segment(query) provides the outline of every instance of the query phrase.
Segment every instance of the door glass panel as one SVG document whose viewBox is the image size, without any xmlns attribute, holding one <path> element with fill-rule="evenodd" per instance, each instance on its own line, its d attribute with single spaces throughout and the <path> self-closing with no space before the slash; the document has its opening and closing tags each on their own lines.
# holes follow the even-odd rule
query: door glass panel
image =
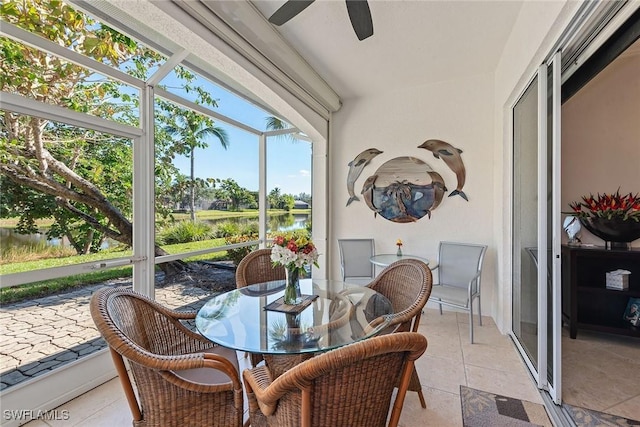
<svg viewBox="0 0 640 427">
<path fill-rule="evenodd" d="M 513 251 L 512 255 L 513 265 L 513 331 L 534 366 L 537 366 L 538 358 L 538 275 L 537 271 L 538 195 L 538 107 L 537 92 L 538 78 L 536 77 L 515 106 L 513 112 L 514 133 L 513 220 Z"/>
<path fill-rule="evenodd" d="M 546 161 L 546 177 L 548 196 L 545 201 L 546 205 L 546 214 L 547 218 L 546 225 L 546 264 L 545 279 L 547 298 L 547 313 L 545 321 L 547 330 L 546 338 L 547 354 L 547 375 L 549 383 L 553 385 L 553 355 L 554 349 L 553 316 L 552 267 L 553 239 L 553 193 L 554 189 L 553 180 L 553 158 L 554 154 L 553 141 L 553 117 L 555 113 L 554 109 L 553 94 L 553 66 L 547 68 L 546 83 L 547 81 L 547 125 L 546 152 L 547 156 Z"/>
</svg>

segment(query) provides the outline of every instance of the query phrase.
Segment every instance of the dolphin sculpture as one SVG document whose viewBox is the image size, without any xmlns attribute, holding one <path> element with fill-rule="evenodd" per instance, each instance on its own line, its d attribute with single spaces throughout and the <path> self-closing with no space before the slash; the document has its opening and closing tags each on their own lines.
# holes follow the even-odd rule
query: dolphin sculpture
<svg viewBox="0 0 640 427">
<path fill-rule="evenodd" d="M 365 166 L 376 156 L 384 152 L 374 148 L 370 148 L 357 155 L 355 159 L 347 164 L 350 167 L 347 178 L 347 189 L 350 197 L 345 205 L 348 206 L 354 201 L 360 199 L 355 194 L 354 187 L 355 183 Z"/>
<path fill-rule="evenodd" d="M 443 160 L 447 165 L 456 175 L 458 183 L 457 188 L 449 194 L 449 198 L 455 195 L 459 195 L 464 199 L 468 201 L 466 194 L 462 190 L 465 183 L 466 175 L 466 171 L 461 156 L 462 150 L 456 148 L 446 142 L 435 139 L 429 139 L 417 147 L 431 151 L 435 157 Z"/>
<path fill-rule="evenodd" d="M 434 190 L 434 203 L 430 210 L 433 210 L 437 208 L 441 202 L 444 194 L 444 192 L 448 191 L 446 187 L 443 179 L 441 175 L 434 171 L 428 171 L 429 176 L 431 177 Z M 429 219 L 431 213 L 429 211 Z"/>
<path fill-rule="evenodd" d="M 374 218 L 376 218 L 379 211 L 380 210 L 374 206 L 373 201 L 373 191 L 375 182 L 378 176 L 376 175 L 368 177 L 363 186 L 361 193 L 367 206 L 374 211 Z"/>
</svg>

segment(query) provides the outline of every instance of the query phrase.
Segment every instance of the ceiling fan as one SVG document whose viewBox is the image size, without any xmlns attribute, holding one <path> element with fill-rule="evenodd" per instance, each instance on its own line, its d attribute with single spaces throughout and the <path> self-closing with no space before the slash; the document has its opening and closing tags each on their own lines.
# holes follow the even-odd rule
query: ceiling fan
<svg viewBox="0 0 640 427">
<path fill-rule="evenodd" d="M 366 0 L 346 0 L 347 11 L 353 28 L 359 40 L 363 40 L 373 35 L 373 24 L 369 6 Z M 316 0 L 289 0 L 274 12 L 268 20 L 273 24 L 278 26 L 282 25 L 294 17 L 312 4 Z"/>
</svg>

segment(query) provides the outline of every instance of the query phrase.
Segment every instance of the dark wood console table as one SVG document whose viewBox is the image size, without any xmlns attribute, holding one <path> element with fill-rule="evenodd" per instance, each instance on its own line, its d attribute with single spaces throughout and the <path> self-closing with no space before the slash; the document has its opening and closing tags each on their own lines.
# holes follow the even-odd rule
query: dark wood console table
<svg viewBox="0 0 640 427">
<path fill-rule="evenodd" d="M 563 317 L 569 324 L 571 338 L 576 339 L 578 328 L 610 333 L 640 337 L 640 329 L 623 320 L 623 315 L 630 297 L 640 298 L 640 249 L 626 250 L 611 250 L 599 247 L 562 246 L 562 305 Z M 606 285 L 605 273 L 619 269 L 631 271 L 629 278 L 629 289 L 624 291 L 607 289 Z"/>
</svg>

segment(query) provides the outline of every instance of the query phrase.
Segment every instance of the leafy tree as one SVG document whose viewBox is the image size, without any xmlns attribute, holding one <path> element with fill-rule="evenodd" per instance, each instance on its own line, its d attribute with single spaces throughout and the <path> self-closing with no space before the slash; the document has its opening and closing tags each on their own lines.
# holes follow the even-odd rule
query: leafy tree
<svg viewBox="0 0 640 427">
<path fill-rule="evenodd" d="M 281 191 L 279 187 L 274 187 L 269 193 L 267 197 L 267 200 L 269 208 L 275 209 L 279 209 L 279 207 L 281 200 L 282 196 Z"/>
<path fill-rule="evenodd" d="M 79 253 L 98 250 L 100 241 L 107 236 L 130 247 L 132 243 L 132 141 L 4 110 L 0 114 L 0 175 L 2 179 L 0 210 L 1 215 L 20 216 L 19 230 L 32 231 L 38 218 L 54 217 L 55 223 L 49 233 L 67 236 Z M 137 108 L 140 102 L 133 90 L 118 82 L 101 78 L 90 70 L 4 37 L 0 37 L 0 90 L 96 116 L 138 126 Z M 164 59 L 127 37 L 77 11 L 59 0 L 6 0 L 0 4 L 1 19 L 77 52 L 142 79 Z M 155 143 L 156 155 L 155 176 L 157 188 L 166 188 L 178 171 L 172 164 L 173 157 L 187 147 L 197 146 L 178 143 L 160 126 L 156 126 Z M 174 70 L 185 91 L 197 94 L 199 103 L 216 106 L 211 94 L 202 87 L 194 86 L 195 75 L 182 67 Z M 160 125 L 179 124 L 183 115 L 175 115 L 176 106 L 164 101 L 156 103 L 156 108 L 166 112 L 155 116 Z M 161 247 L 155 246 L 156 255 L 167 254 Z M 163 201 L 167 195 L 160 190 L 157 194 Z"/>
<path fill-rule="evenodd" d="M 255 204 L 256 202 L 249 190 L 240 186 L 235 180 L 228 178 L 228 179 L 220 181 L 219 189 L 217 191 L 218 197 L 227 200 L 231 203 L 231 210 L 238 211 L 241 204 Z"/>
<path fill-rule="evenodd" d="M 188 198 L 188 194 L 190 186 L 189 177 L 180 173 L 176 175 L 174 180 L 168 187 L 166 194 L 166 198 L 167 202 L 171 204 L 172 209 L 178 209 L 187 203 Z"/>
<path fill-rule="evenodd" d="M 267 198 L 270 208 L 275 209 L 292 210 L 295 204 L 295 199 L 292 195 L 286 194 L 282 194 L 280 188 L 276 187 L 272 189 Z"/>
<path fill-rule="evenodd" d="M 33 117 L 29 117 L 6 111 L 1 111 L 0 173 L 8 179 L 3 187 L 3 205 L 6 197 L 14 199 L 24 192 L 18 187 L 27 187 L 34 190 L 27 195 L 48 195 L 50 212 L 43 209 L 31 210 L 38 201 L 34 199 L 14 207 L 13 212 L 19 214 L 25 230 L 33 227 L 36 219 L 46 216 L 54 216 L 57 225 L 52 227 L 51 234 L 68 236 L 80 254 L 95 248 L 96 231 L 101 234 L 97 241 L 106 236 L 131 245 L 132 227 L 127 217 L 131 212 L 130 165 L 131 148 L 130 141 Z M 46 103 L 57 105 L 99 116 L 126 116 L 124 109 L 111 99 L 112 93 L 108 82 L 89 80 L 94 73 L 89 70 L 3 37 L 0 41 L 3 54 L 0 60 L 0 90 L 18 94 Z M 2 19 L 43 36 L 55 42 L 100 61 L 116 65 L 140 53 L 135 43 L 94 22 L 61 2 L 52 0 L 28 2 L 7 1 L 0 6 Z M 118 176 L 118 186 L 107 178 Z"/>
<path fill-rule="evenodd" d="M 293 209 L 295 205 L 295 199 L 292 195 L 288 194 L 284 194 L 282 198 L 282 206 L 281 208 L 286 210 L 289 211 Z"/>
<path fill-rule="evenodd" d="M 166 126 L 165 130 L 169 135 L 173 137 L 177 148 L 175 153 L 188 155 L 190 159 L 190 212 L 192 221 L 196 221 L 195 210 L 196 191 L 195 166 L 195 149 L 208 147 L 206 139 L 212 136 L 217 138 L 225 150 L 229 145 L 229 138 L 225 129 L 214 126 L 213 120 L 205 116 L 203 116 L 193 111 L 180 108 L 176 108 L 173 115 L 174 119 L 173 123 Z"/>
</svg>

